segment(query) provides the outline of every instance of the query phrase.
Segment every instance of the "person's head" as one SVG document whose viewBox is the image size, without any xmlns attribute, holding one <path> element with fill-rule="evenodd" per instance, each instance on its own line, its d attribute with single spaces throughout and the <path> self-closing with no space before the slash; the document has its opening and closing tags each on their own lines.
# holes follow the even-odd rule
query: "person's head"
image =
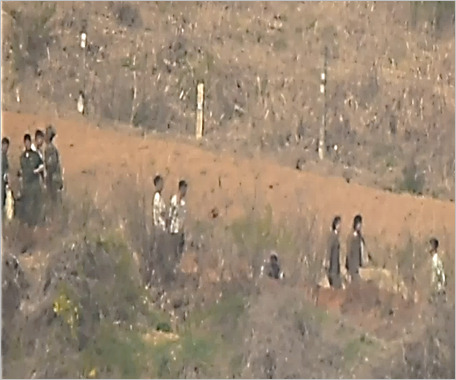
<svg viewBox="0 0 456 380">
<path fill-rule="evenodd" d="M 160 175 L 156 175 L 154 179 L 154 185 L 156 189 L 156 191 L 161 192 L 163 189 L 164 182 L 162 177 Z"/>
<path fill-rule="evenodd" d="M 38 149 L 39 148 L 43 145 L 44 141 L 44 135 L 43 131 L 38 129 L 38 130 L 35 131 L 35 145 Z"/>
<path fill-rule="evenodd" d="M 8 138 L 7 137 L 3 137 L 5 138 L 2 138 L 2 152 L 6 152 L 5 153 L 8 151 L 9 145 L 10 143 Z"/>
<path fill-rule="evenodd" d="M 55 128 L 51 125 L 48 125 L 48 127 L 46 129 L 45 137 L 46 143 L 52 142 L 55 136 L 56 136 L 56 132 Z"/>
<path fill-rule="evenodd" d="M 359 232 L 361 231 L 362 225 L 362 216 L 358 214 L 358 215 L 355 216 L 353 223 L 353 227 L 354 231 Z"/>
<path fill-rule="evenodd" d="M 25 134 L 24 137 L 24 146 L 26 150 L 31 150 L 31 146 L 32 142 L 30 134 Z"/>
<path fill-rule="evenodd" d="M 439 245 L 439 241 L 435 238 L 431 238 L 429 242 L 430 243 L 431 253 L 437 252 Z"/>
<path fill-rule="evenodd" d="M 180 180 L 178 184 L 178 188 L 179 192 L 181 198 L 184 198 L 186 194 L 188 185 L 187 186 L 187 182 L 184 180 Z"/>
<path fill-rule="evenodd" d="M 270 263 L 277 263 L 278 261 L 278 257 L 276 253 L 274 251 L 272 254 L 271 252 L 270 259 Z"/>
<path fill-rule="evenodd" d="M 338 232 L 340 231 L 341 223 L 341 217 L 339 216 L 335 216 L 332 223 L 332 230 L 336 232 Z"/>
</svg>

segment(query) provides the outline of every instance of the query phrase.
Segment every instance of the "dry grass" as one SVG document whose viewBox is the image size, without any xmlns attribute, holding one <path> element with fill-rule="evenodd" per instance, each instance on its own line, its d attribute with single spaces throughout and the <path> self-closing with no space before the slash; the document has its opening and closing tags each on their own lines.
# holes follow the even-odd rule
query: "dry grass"
<svg viewBox="0 0 456 380">
<path fill-rule="evenodd" d="M 217 223 L 203 225 L 189 219 L 189 251 L 197 261 L 192 273 L 183 273 L 175 283 L 168 284 L 165 290 L 170 303 L 160 307 L 159 299 L 143 290 L 133 253 L 144 254 L 146 249 L 142 241 L 150 227 L 148 212 L 144 205 L 149 203 L 139 180 L 136 189 L 118 186 L 115 199 L 128 189 L 129 198 L 119 210 L 111 205 L 98 207 L 88 199 L 82 202 L 85 207 L 66 207 L 67 229 L 56 229 L 57 233 L 48 240 L 37 240 L 33 249 L 51 251 L 44 265 L 35 272 L 25 272 L 31 287 L 3 288 L 5 300 L 16 289 L 16 298 L 25 300 L 27 294 L 36 294 L 33 299 L 37 302 L 35 312 L 27 320 L 19 310 L 4 321 L 10 332 L 18 334 L 17 342 L 5 334 L 3 356 L 6 374 L 10 376 L 31 376 L 34 369 L 39 377 L 66 376 L 85 376 L 91 373 L 106 377 L 136 377 L 145 375 L 160 377 L 314 377 L 341 377 L 369 373 L 375 369 L 359 359 L 368 358 L 370 364 L 385 357 L 381 347 L 395 347 L 391 354 L 397 357 L 396 345 L 383 336 L 381 329 L 373 333 L 376 338 L 365 338 L 366 327 L 356 327 L 356 308 L 350 298 L 342 299 L 342 306 L 351 301 L 348 315 L 341 318 L 315 305 L 307 290 L 315 286 L 320 270 L 326 239 L 325 231 L 314 230 L 318 224 L 309 209 L 298 213 L 307 217 L 289 217 L 277 223 L 272 222 L 271 209 L 261 207 L 261 199 L 257 199 L 256 211 L 250 211 L 227 229 L 220 229 Z M 75 339 L 64 323 L 49 312 L 62 280 L 71 301 L 79 306 L 81 314 Z M 286 278 L 281 282 L 258 278 L 258 269 L 272 249 L 277 250 Z M 402 255 L 401 276 L 409 279 L 410 257 L 406 252 L 419 250 L 421 244 L 412 241 Z M 415 363 L 421 351 L 410 351 L 407 361 L 394 367 L 401 373 L 416 373 Z M 430 341 L 434 353 L 446 362 L 451 356 L 451 342 L 440 339 L 440 348 Z M 436 322 L 426 321 L 417 326 L 433 328 L 423 332 L 424 337 L 442 333 Z M 174 336 L 159 342 L 149 337 L 158 335 L 153 329 L 168 330 L 172 326 Z M 12 254 L 18 249 L 8 230 L 4 241 Z M 426 373 L 440 373 L 443 367 L 432 365 L 427 356 Z M 48 353 L 28 345 L 33 339 L 49 347 Z M 393 308 L 387 298 L 380 298 L 381 307 L 387 311 Z M 422 336 L 416 335 L 405 344 L 413 346 Z M 401 331 L 404 321 L 396 320 L 392 326 Z M 50 280 L 43 300 L 40 289 Z M 369 310 L 361 315 L 373 318 Z M 380 376 L 386 376 L 389 372 L 383 369 Z M 119 227 L 119 221 L 125 221 L 123 229 Z M 433 307 L 425 307 L 428 314 Z M 363 297 L 377 296 L 366 293 Z M 386 313 L 382 319 L 391 317 Z"/>
<path fill-rule="evenodd" d="M 81 4 L 74 8 L 59 4 L 48 16 L 47 6 L 16 3 L 4 7 L 9 25 L 3 37 L 13 48 L 34 31 L 31 26 L 44 24 L 49 35 L 49 59 L 43 47 L 37 47 L 39 56 L 27 54 L 28 49 L 6 57 L 3 63 L 4 74 L 4 107 L 32 112 L 48 107 L 69 116 L 75 111 L 74 100 L 80 89 L 86 93 L 88 117 L 106 125 L 120 122 L 162 132 L 193 133 L 196 81 L 203 78 L 206 85 L 205 117 L 206 147 L 217 150 L 226 149 L 248 154 L 252 151 L 242 144 L 264 141 L 261 150 L 288 165 L 303 154 L 307 169 L 317 160 L 314 150 L 322 109 L 318 89 L 323 47 L 329 46 L 327 143 L 339 145 L 338 155 L 328 154 L 332 169 L 341 175 L 345 167 L 358 167 L 364 171 L 354 176 L 357 181 L 375 186 L 394 188 L 403 177 L 402 172 L 410 156 L 415 157 L 419 173 L 425 173 L 426 185 L 422 190 L 426 194 L 448 199 L 454 192 L 454 171 L 444 169 L 454 149 L 454 77 L 454 38 L 447 30 L 454 30 L 454 10 L 451 6 L 442 13 L 440 3 L 425 5 L 417 17 L 409 3 L 381 4 L 368 3 L 242 4 L 187 4 L 133 3 L 116 6 L 105 4 Z M 378 166 L 386 158 L 370 158 L 378 141 L 386 141 L 392 148 L 396 164 L 383 175 Z M 74 16 L 76 21 L 86 17 L 90 48 L 84 60 L 75 38 L 80 32 L 81 22 L 71 21 Z M 305 122 L 305 135 L 299 143 L 284 144 L 286 137 L 295 133 L 301 120 Z M 29 30 L 10 16 L 15 12 L 32 19 Z M 41 72 L 38 77 L 27 71 L 29 62 Z M 404 191 L 416 191 L 414 184 L 405 186 Z M 21 94 L 21 104 L 16 102 L 16 87 Z M 319 165 L 318 170 L 325 171 L 325 165 Z M 22 68 L 17 72 L 12 68 L 18 65 Z"/>
</svg>

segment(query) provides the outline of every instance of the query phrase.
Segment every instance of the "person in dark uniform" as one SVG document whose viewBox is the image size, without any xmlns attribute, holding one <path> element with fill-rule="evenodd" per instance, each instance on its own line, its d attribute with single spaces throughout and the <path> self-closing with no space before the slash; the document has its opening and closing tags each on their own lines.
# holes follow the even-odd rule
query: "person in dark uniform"
<svg viewBox="0 0 456 380">
<path fill-rule="evenodd" d="M 35 132 L 34 143 L 32 143 L 31 148 L 34 151 L 38 154 L 43 162 L 44 164 L 44 144 L 45 136 L 42 130 L 38 129 Z M 44 166 L 40 168 L 41 184 L 43 188 L 45 184 L 45 168 Z"/>
<path fill-rule="evenodd" d="M 10 143 L 8 138 L 4 137 L 2 140 L 2 194 L 2 210 L 4 209 L 6 200 L 6 187 L 8 184 L 9 166 L 8 155 L 8 151 Z"/>
<path fill-rule="evenodd" d="M 329 239 L 328 250 L 328 260 L 329 264 L 328 269 L 328 279 L 331 287 L 336 288 L 341 288 L 340 263 L 340 243 L 339 236 L 341 225 L 341 216 L 336 216 L 333 220 Z"/>
<path fill-rule="evenodd" d="M 279 262 L 277 253 L 274 252 L 270 255 L 268 272 L 267 273 L 268 277 L 275 279 L 279 279 L 283 278 L 283 273 L 281 270 Z"/>
<path fill-rule="evenodd" d="M 61 201 L 61 192 L 63 188 L 62 169 L 61 171 L 60 156 L 58 150 L 52 141 L 56 135 L 55 127 L 49 125 L 46 129 L 45 139 L 46 143 L 45 153 L 44 155 L 46 179 L 46 189 L 49 202 L 53 205 Z"/>
<path fill-rule="evenodd" d="M 22 221 L 31 226 L 36 226 L 41 221 L 42 199 L 42 193 L 40 181 L 40 174 L 44 166 L 39 154 L 31 149 L 31 135 L 27 134 L 24 137 L 24 143 L 25 149 L 20 158 L 20 175 L 22 178 L 21 202 L 22 206 Z"/>
<path fill-rule="evenodd" d="M 363 261 L 365 245 L 364 239 L 361 232 L 362 226 L 362 215 L 356 215 L 353 222 L 353 231 L 348 240 L 348 244 L 346 260 L 346 268 L 350 276 L 351 281 L 354 283 L 358 282 L 360 278 L 359 273 L 359 268 L 363 265 Z"/>
</svg>

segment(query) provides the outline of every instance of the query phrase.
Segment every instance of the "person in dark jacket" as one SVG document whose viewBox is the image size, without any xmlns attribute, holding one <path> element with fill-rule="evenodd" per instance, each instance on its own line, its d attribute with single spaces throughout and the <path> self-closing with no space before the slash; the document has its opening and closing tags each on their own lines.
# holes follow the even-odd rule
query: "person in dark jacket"
<svg viewBox="0 0 456 380">
<path fill-rule="evenodd" d="M 340 242 L 339 237 L 341 225 L 341 216 L 336 216 L 333 220 L 331 228 L 331 233 L 329 238 L 328 251 L 328 260 L 329 264 L 328 271 L 328 279 L 331 287 L 336 288 L 341 288 L 340 263 Z"/>
<path fill-rule="evenodd" d="M 45 136 L 42 130 L 38 129 L 35 132 L 34 144 L 33 142 L 31 145 L 31 149 L 37 153 L 40 157 L 43 163 L 43 164 L 40 168 L 40 170 L 41 186 L 44 187 L 45 183 L 44 184 L 45 178 L 44 156 L 44 144 Z"/>
<path fill-rule="evenodd" d="M 361 230 L 362 228 L 362 215 L 356 215 L 353 222 L 353 231 L 348 240 L 347 254 L 346 259 L 346 268 L 350 276 L 351 281 L 354 283 L 358 282 L 360 278 L 359 273 L 359 268 L 363 266 L 363 261 L 365 246 L 364 238 L 363 238 Z"/>
<path fill-rule="evenodd" d="M 44 153 L 45 161 L 46 185 L 49 202 L 53 205 L 61 201 L 61 192 L 63 188 L 63 182 L 61 166 L 60 161 L 60 156 L 58 150 L 54 144 L 53 140 L 56 135 L 55 127 L 49 125 L 46 129 L 46 133 L 45 137 L 46 141 L 45 155 Z"/>
<path fill-rule="evenodd" d="M 268 276 L 274 279 L 280 279 L 281 277 L 281 271 L 280 266 L 278 261 L 278 257 L 276 253 L 272 253 L 270 256 L 269 267 L 268 272 Z"/>
<path fill-rule="evenodd" d="M 6 197 L 6 187 L 8 184 L 8 176 L 9 168 L 8 153 L 9 145 L 10 143 L 8 138 L 4 137 L 2 140 L 2 194 L 2 211 L 5 207 Z"/>
<path fill-rule="evenodd" d="M 42 220 L 42 191 L 40 181 L 41 172 L 44 165 L 39 154 L 31 149 L 31 135 L 27 134 L 24 137 L 24 144 L 25 148 L 20 158 L 20 175 L 22 179 L 21 204 L 22 202 L 22 220 L 30 226 L 35 226 Z"/>
<path fill-rule="evenodd" d="M 269 277 L 273 279 L 283 279 L 285 276 L 284 272 L 281 269 L 278 257 L 278 255 L 276 252 L 272 251 L 269 257 L 269 259 L 265 259 L 264 262 L 265 263 L 261 266 L 261 270 L 260 277 L 263 277 L 263 275 L 267 275 Z"/>
</svg>

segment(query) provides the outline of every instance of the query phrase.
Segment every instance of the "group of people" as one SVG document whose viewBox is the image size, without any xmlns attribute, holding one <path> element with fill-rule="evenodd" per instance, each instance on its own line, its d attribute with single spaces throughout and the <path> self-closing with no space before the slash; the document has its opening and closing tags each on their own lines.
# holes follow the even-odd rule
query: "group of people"
<svg viewBox="0 0 456 380">
<path fill-rule="evenodd" d="M 45 211 L 52 213 L 54 206 L 61 201 L 61 194 L 63 187 L 63 179 L 59 153 L 53 141 L 56 135 L 56 129 L 50 125 L 44 131 L 36 130 L 33 143 L 30 134 L 25 134 L 23 139 L 24 149 L 20 157 L 20 168 L 18 175 L 21 180 L 20 194 L 15 199 L 18 203 L 16 208 L 18 218 L 30 226 L 35 226 L 44 220 L 43 204 L 51 206 Z M 155 192 L 153 199 L 153 212 L 154 242 L 145 260 L 145 282 L 149 287 L 160 271 L 160 281 L 168 281 L 173 279 L 176 272 L 176 266 L 183 252 L 185 243 L 184 226 L 186 215 L 186 196 L 188 184 L 185 180 L 179 180 L 177 193 L 172 196 L 168 207 L 163 198 L 164 178 L 157 174 L 154 179 Z M 362 229 L 362 215 L 355 215 L 353 222 L 352 231 L 349 236 L 344 266 L 350 283 L 359 283 L 361 269 L 372 259 L 366 250 Z M 340 231 L 342 222 L 340 215 L 333 218 L 329 237 L 326 270 L 330 286 L 334 288 L 342 288 Z M 436 292 L 444 292 L 446 280 L 442 261 L 438 253 L 439 242 L 435 237 L 429 241 L 432 271 L 431 282 Z M 2 210 L 5 206 L 10 180 L 8 153 L 10 142 L 5 136 L 2 140 Z M 270 258 L 268 276 L 278 279 L 284 276 L 278 261 L 278 256 L 274 253 Z"/>
<path fill-rule="evenodd" d="M 366 246 L 362 231 L 362 215 L 355 215 L 353 222 L 352 231 L 348 238 L 347 250 L 345 260 L 345 268 L 348 275 L 348 280 L 352 283 L 358 283 L 360 279 L 360 268 L 364 267 L 373 258 L 366 252 Z M 327 274 L 330 286 L 334 288 L 342 288 L 340 248 L 340 233 L 342 221 L 341 216 L 335 216 L 331 226 L 331 232 L 329 237 L 327 257 Z M 445 293 L 446 278 L 442 261 L 438 253 L 439 243 L 435 237 L 429 240 L 429 252 L 431 259 L 430 282 L 434 293 Z"/>
<path fill-rule="evenodd" d="M 146 266 L 145 275 L 146 286 L 151 286 L 154 278 L 161 276 L 160 281 L 169 281 L 173 279 L 176 272 L 176 266 L 183 252 L 185 243 L 184 226 L 186 215 L 186 197 L 188 185 L 185 180 L 178 181 L 178 192 L 171 197 L 168 208 L 163 198 L 164 178 L 160 175 L 156 175 L 154 179 L 155 190 L 152 207 L 154 234 L 153 245 L 152 249 L 148 252 L 148 256 L 145 261 Z M 158 272 L 154 269 L 160 269 Z"/>
<path fill-rule="evenodd" d="M 20 169 L 17 174 L 20 180 L 20 191 L 15 198 L 16 204 L 15 211 L 18 218 L 27 225 L 34 227 L 40 224 L 45 218 L 43 205 L 47 204 L 50 207 L 45 212 L 52 213 L 55 205 L 59 203 L 61 199 L 61 194 L 63 187 L 63 179 L 59 153 L 54 143 L 54 139 L 56 135 L 56 129 L 50 124 L 43 133 L 41 129 L 36 130 L 33 142 L 30 134 L 25 134 L 23 139 L 24 149 L 20 157 Z M 5 136 L 2 140 L 2 210 L 5 209 L 7 194 L 10 184 L 9 162 L 8 153 L 10 142 Z"/>
</svg>

